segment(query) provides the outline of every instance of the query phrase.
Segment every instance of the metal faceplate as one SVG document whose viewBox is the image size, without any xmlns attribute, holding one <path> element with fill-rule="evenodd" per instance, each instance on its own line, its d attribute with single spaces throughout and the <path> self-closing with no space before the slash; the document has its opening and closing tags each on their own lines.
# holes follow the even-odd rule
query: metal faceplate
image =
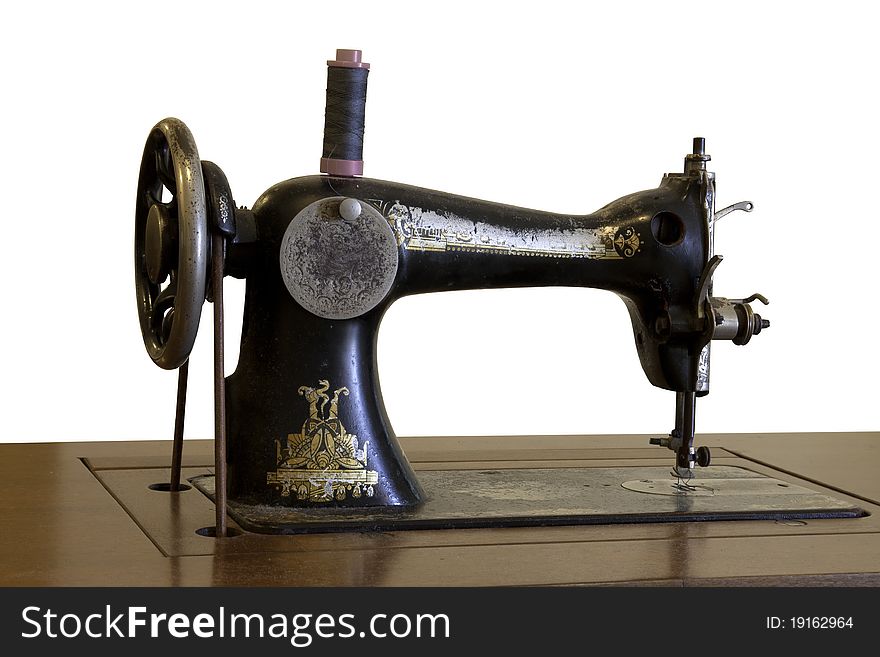
<svg viewBox="0 0 880 657">
<path fill-rule="evenodd" d="M 667 467 L 646 466 L 606 468 L 555 468 L 475 470 L 425 470 L 418 473 L 427 495 L 421 505 L 405 508 L 295 508 L 260 504 L 250 505 L 231 499 L 227 508 L 232 518 L 245 530 L 263 533 L 299 533 L 333 531 L 387 531 L 422 529 L 707 521 L 712 520 L 781 520 L 827 518 L 858 518 L 866 513 L 848 501 L 797 484 L 733 466 L 716 466 L 700 469 L 700 478 L 683 483 L 665 479 L 669 471 Z M 189 479 L 196 488 L 212 498 L 214 491 L 214 476 L 208 475 Z"/>
<path fill-rule="evenodd" d="M 366 203 L 342 197 L 331 197 L 314 202 L 303 209 L 290 221 L 282 240 L 280 250 L 280 269 L 282 278 L 291 296 L 305 309 L 321 318 L 339 320 L 360 316 L 376 307 L 388 294 L 398 271 L 398 243 L 388 222 L 374 207 Z"/>
</svg>

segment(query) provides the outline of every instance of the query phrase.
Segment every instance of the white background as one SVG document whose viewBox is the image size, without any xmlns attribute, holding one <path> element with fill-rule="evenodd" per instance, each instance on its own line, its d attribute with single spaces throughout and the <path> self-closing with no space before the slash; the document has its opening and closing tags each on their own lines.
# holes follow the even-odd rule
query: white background
<svg viewBox="0 0 880 657">
<path fill-rule="evenodd" d="M 725 432 L 877 430 L 878 310 L 878 128 L 876 11 L 853 3 L 633 3 L 481 3 L 252 2 L 16 3 L 3 8 L 0 42 L 0 188 L 2 195 L 0 441 L 126 440 L 171 438 L 176 375 L 154 367 L 143 348 L 135 308 L 132 258 L 134 194 L 143 142 L 152 124 L 170 114 L 186 121 L 203 156 L 224 168 L 238 203 L 250 206 L 272 183 L 316 172 L 321 151 L 326 65 L 337 48 L 361 48 L 370 64 L 365 153 L 366 175 L 517 205 L 561 212 L 588 213 L 624 194 L 658 185 L 663 172 L 678 170 L 694 136 L 705 136 L 718 182 L 718 206 L 751 199 L 756 211 L 731 215 L 718 224 L 715 250 L 726 257 L 715 277 L 716 295 L 737 297 L 760 291 L 770 298 L 771 329 L 744 347 L 715 343 L 711 395 L 698 405 L 698 431 Z M 399 435 L 667 432 L 671 427 L 674 394 L 651 387 L 640 370 L 625 306 L 610 292 L 579 289 L 533 289 L 436 294 L 402 300 L 387 313 L 380 339 L 381 378 L 389 415 Z M 210 305 L 206 305 L 191 368 L 187 437 L 212 436 Z M 244 284 L 228 282 L 229 372 L 234 369 Z"/>
</svg>

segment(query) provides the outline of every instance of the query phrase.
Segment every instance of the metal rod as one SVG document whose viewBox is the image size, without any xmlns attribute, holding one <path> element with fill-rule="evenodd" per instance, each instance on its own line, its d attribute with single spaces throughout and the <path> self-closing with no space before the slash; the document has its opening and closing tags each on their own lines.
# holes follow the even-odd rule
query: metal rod
<svg viewBox="0 0 880 657">
<path fill-rule="evenodd" d="M 695 413 L 696 393 L 692 391 L 690 392 L 681 392 L 677 393 L 677 405 L 676 412 L 677 428 L 680 433 L 681 443 L 677 453 L 677 466 L 681 468 L 690 468 L 690 464 L 692 460 L 691 453 L 692 453 L 695 430 Z"/>
<path fill-rule="evenodd" d="M 215 409 L 215 503 L 216 537 L 225 537 L 227 533 L 226 504 L 227 500 L 226 425 L 226 408 L 224 362 L 223 288 L 224 256 L 224 237 L 216 233 L 212 240 L 212 275 L 214 315 L 214 387 Z"/>
<path fill-rule="evenodd" d="M 683 423 L 684 411 L 684 393 L 678 391 L 676 394 L 675 423 L 675 428 L 678 432 L 678 436 L 681 437 L 681 432 Z"/>
<path fill-rule="evenodd" d="M 186 400 L 188 376 L 188 358 L 178 369 L 177 397 L 172 454 L 171 470 L 170 491 L 175 492 L 180 490 L 181 469 Z"/>
</svg>

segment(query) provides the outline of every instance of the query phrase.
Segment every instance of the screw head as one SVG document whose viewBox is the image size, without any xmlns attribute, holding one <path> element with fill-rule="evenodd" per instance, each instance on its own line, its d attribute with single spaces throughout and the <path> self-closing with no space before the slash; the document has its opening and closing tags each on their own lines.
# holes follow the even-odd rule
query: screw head
<svg viewBox="0 0 880 657">
<path fill-rule="evenodd" d="M 698 465 L 702 467 L 706 467 L 710 465 L 711 459 L 711 454 L 709 448 L 705 446 L 700 446 L 696 451 L 696 461 Z"/>
</svg>

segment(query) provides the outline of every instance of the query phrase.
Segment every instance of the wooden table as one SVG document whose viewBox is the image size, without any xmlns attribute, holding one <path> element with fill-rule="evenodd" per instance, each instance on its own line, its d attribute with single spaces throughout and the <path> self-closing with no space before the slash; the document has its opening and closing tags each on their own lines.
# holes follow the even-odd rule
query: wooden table
<svg viewBox="0 0 880 657">
<path fill-rule="evenodd" d="M 274 536 L 250 534 L 219 540 L 198 536 L 195 530 L 213 523 L 213 504 L 195 489 L 175 495 L 148 490 L 147 484 L 169 480 L 170 442 L 0 444 L 0 586 L 200 586 L 221 585 L 380 586 L 637 584 L 642 585 L 880 585 L 880 432 L 821 434 L 721 434 L 701 436 L 701 443 L 713 446 L 713 463 L 738 465 L 854 501 L 871 515 L 859 519 L 791 521 L 737 521 L 494 529 L 440 530 Z M 501 437 L 405 438 L 400 441 L 416 470 L 557 467 L 609 467 L 668 464 L 672 453 L 647 445 L 648 436 L 527 436 Z M 208 472 L 213 459 L 211 441 L 186 441 L 184 453 L 185 477 Z M 114 498 L 107 482 L 140 490 L 127 510 Z"/>
</svg>

